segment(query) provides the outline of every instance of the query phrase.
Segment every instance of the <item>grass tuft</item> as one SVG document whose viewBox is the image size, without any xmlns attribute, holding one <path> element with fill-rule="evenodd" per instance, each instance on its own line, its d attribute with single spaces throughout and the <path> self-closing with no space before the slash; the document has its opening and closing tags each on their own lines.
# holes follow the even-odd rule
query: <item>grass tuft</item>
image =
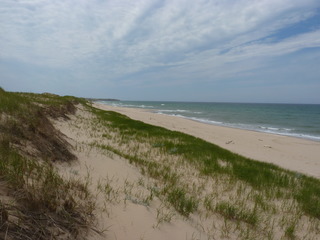
<svg viewBox="0 0 320 240">
<path fill-rule="evenodd" d="M 188 196 L 188 195 L 183 188 L 177 188 L 179 187 L 168 190 L 167 199 L 169 203 L 171 203 L 174 208 L 182 215 L 186 217 L 187 217 L 192 213 L 196 211 L 198 207 L 198 204 L 195 198 L 191 196 Z"/>
<path fill-rule="evenodd" d="M 258 221 L 258 217 L 255 211 L 256 210 L 250 210 L 237 207 L 227 202 L 223 202 L 225 201 L 218 203 L 216 206 L 216 211 L 227 218 L 231 220 L 237 221 L 241 221 L 252 225 L 256 225 Z"/>
</svg>

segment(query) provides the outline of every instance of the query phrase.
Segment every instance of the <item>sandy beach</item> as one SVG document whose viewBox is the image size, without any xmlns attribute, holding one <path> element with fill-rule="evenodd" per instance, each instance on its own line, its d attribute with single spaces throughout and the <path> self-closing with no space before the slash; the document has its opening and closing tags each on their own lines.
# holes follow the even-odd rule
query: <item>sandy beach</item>
<svg viewBox="0 0 320 240">
<path fill-rule="evenodd" d="M 231 151 L 250 158 L 256 160 L 275 164 L 286 169 L 306 174 L 315 177 L 320 178 L 320 142 L 272 134 L 251 131 L 224 127 L 206 124 L 178 117 L 154 113 L 150 111 L 142 109 L 132 108 L 116 107 L 98 103 L 94 103 L 94 107 L 105 110 L 118 112 L 127 116 L 133 119 L 142 121 L 146 123 L 189 134 L 215 144 Z"/>
</svg>

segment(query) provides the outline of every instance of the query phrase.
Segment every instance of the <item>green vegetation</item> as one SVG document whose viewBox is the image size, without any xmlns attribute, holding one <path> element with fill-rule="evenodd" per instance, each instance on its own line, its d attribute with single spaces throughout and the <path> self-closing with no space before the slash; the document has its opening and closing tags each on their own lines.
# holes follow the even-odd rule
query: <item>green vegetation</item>
<svg viewBox="0 0 320 240">
<path fill-rule="evenodd" d="M 82 239 L 81 233 L 91 226 L 93 219 L 94 202 L 86 182 L 78 179 L 66 179 L 59 176 L 52 161 L 70 161 L 76 158 L 69 150 L 69 146 L 52 124 L 48 117 L 61 117 L 66 118 L 68 113 L 74 113 L 75 98 L 54 96 L 47 94 L 40 95 L 23 93 L 9 93 L 0 88 L 0 191 L 5 197 L 0 197 L 0 238 L 5 239 L 58 239 L 62 237 Z"/>
<path fill-rule="evenodd" d="M 250 211 L 238 208 L 233 205 L 226 202 L 221 202 L 216 205 L 216 211 L 224 216 L 230 220 L 241 221 L 248 223 L 252 225 L 255 225 L 257 222 L 258 221 L 256 212 L 254 211 Z"/>
<path fill-rule="evenodd" d="M 92 219 L 92 215 L 95 205 L 88 189 L 87 185 L 79 180 L 73 179 L 66 180 L 60 177 L 52 166 L 48 164 L 43 164 L 34 160 L 24 158 L 15 151 L 9 148 L 6 142 L 2 141 L 0 148 L 0 158 L 1 156 L 0 171 L 1 181 L 8 183 L 15 198 L 16 204 L 12 204 L 0 202 L 2 207 L 1 213 L 7 217 L 1 219 L 1 230 L 6 231 L 7 236 L 14 239 L 45 239 L 59 237 L 49 230 L 54 226 L 58 230 L 64 233 L 69 233 L 76 238 L 82 229 L 90 226 Z M 16 218 L 13 222 L 13 215 Z"/>
<path fill-rule="evenodd" d="M 187 217 L 188 217 L 190 213 L 194 212 L 197 208 L 197 200 L 192 197 L 188 197 L 186 194 L 185 189 L 181 188 L 173 188 L 168 194 L 168 200 L 177 211 L 181 214 Z"/>
</svg>

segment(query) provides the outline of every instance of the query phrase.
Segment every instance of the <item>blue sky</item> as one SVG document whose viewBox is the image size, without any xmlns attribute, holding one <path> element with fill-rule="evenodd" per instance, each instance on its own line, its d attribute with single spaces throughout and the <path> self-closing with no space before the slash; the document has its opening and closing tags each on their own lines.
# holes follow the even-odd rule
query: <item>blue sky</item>
<svg viewBox="0 0 320 240">
<path fill-rule="evenodd" d="M 108 0 L 0 0 L 0 86 L 9 91 L 50 92 L 62 95 L 72 95 L 86 97 L 117 98 L 127 100 L 254 102 L 306 103 L 320 103 L 320 0 L 314 0 L 183 0 Z"/>
</svg>

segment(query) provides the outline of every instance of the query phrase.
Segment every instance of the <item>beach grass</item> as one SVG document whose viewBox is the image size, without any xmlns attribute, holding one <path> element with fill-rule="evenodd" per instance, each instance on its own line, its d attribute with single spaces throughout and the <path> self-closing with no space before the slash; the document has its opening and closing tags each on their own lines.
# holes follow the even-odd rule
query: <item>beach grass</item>
<svg viewBox="0 0 320 240">
<path fill-rule="evenodd" d="M 26 159 L 12 149 L 8 149 L 6 144 L 2 140 L 0 150 L 0 155 L 1 159 L 0 170 L 1 181 L 6 182 L 14 194 L 15 204 L 5 203 L 1 204 L 5 207 L 1 210 L 7 215 L 6 219 L 2 219 L 1 226 L 2 230 L 6 230 L 7 236 L 12 238 L 39 239 L 46 239 L 55 236 L 50 230 L 54 225 L 60 231 L 77 237 L 82 228 L 90 226 L 93 215 L 92 214 L 95 207 L 95 203 L 88 188 L 84 182 L 76 179 L 65 179 L 60 176 L 52 165 L 46 164 L 30 159 Z M 14 222 L 11 214 L 16 218 Z M 43 231 L 38 231 L 40 227 Z"/>
<path fill-rule="evenodd" d="M 67 142 L 63 140 L 62 136 L 54 127 L 48 117 L 66 117 L 67 113 L 73 112 L 75 98 L 54 96 L 49 94 L 11 93 L 0 89 L 0 189 L 1 193 L 0 202 L 1 219 L 0 224 L 0 237 L 4 239 L 58 239 L 62 237 L 82 239 L 82 232 L 90 228 L 94 219 L 93 214 L 95 207 L 95 202 L 86 182 L 82 179 L 71 178 L 67 179 L 60 176 L 54 165 L 54 161 L 71 161 L 76 158 L 69 149 Z"/>
</svg>

